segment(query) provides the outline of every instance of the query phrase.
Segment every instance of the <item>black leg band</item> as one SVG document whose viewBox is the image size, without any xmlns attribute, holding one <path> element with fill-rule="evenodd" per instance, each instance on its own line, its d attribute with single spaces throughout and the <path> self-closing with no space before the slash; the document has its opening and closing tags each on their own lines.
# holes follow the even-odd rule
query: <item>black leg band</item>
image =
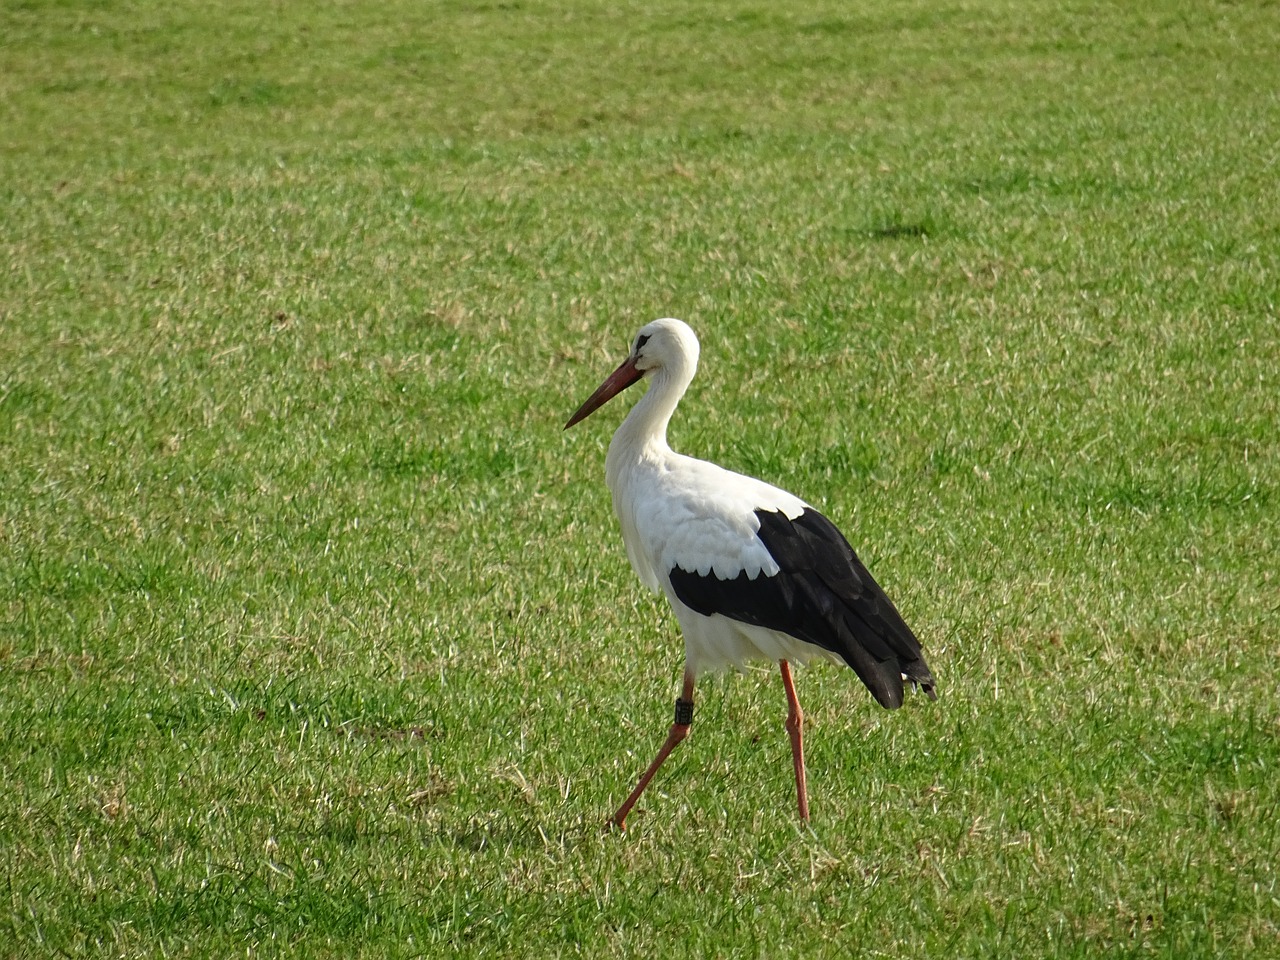
<svg viewBox="0 0 1280 960">
<path fill-rule="evenodd" d="M 687 726 L 692 723 L 694 711 L 694 701 L 677 698 L 675 702 L 675 724 L 683 726 Z"/>
</svg>

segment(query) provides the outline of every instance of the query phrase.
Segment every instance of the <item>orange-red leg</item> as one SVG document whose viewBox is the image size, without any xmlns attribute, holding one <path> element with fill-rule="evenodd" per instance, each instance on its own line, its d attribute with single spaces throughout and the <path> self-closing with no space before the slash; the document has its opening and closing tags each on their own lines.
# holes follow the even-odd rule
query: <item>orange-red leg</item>
<svg viewBox="0 0 1280 960">
<path fill-rule="evenodd" d="M 691 673 L 685 672 L 682 696 L 677 702 L 676 711 L 676 719 L 656 757 L 643 774 L 635 788 L 607 823 L 607 827 L 615 826 L 621 830 L 625 830 L 625 819 L 667 757 L 688 735 L 692 719 L 694 678 Z"/>
<path fill-rule="evenodd" d="M 807 822 L 809 817 L 805 768 L 803 750 L 803 716 L 796 693 L 788 660 L 780 660 L 779 663 L 788 703 L 788 716 L 786 722 L 786 728 L 791 740 L 799 816 L 801 820 Z"/>
</svg>

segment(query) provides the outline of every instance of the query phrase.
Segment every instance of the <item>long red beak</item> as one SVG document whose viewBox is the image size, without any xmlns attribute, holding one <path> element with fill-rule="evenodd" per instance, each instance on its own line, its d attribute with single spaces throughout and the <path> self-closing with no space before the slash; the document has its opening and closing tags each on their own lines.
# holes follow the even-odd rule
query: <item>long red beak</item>
<svg viewBox="0 0 1280 960">
<path fill-rule="evenodd" d="M 635 357 L 630 357 L 605 379 L 597 389 L 572 416 L 565 426 L 566 430 L 584 419 L 619 393 L 643 377 L 643 372 L 635 368 Z"/>
</svg>

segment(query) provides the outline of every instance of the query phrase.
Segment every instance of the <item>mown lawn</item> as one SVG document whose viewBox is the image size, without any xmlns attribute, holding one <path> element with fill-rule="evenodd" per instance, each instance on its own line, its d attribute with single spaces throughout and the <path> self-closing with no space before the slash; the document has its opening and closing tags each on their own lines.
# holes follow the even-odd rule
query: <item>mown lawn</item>
<svg viewBox="0 0 1280 960">
<path fill-rule="evenodd" d="M 0 9 L 0 947 L 3 956 L 1196 957 L 1280 957 L 1280 628 L 1280 176 L 1280 6 L 1258 2 L 795 2 L 224 3 L 24 0 Z M 664 736 L 683 656 L 673 618 L 629 571 L 602 478 L 604 449 L 627 399 L 567 434 L 560 428 L 649 318 L 682 316 L 703 338 L 702 370 L 672 427 L 675 446 L 795 490 L 838 522 L 922 637 L 942 695 L 883 713 L 846 669 L 802 670 L 813 825 L 795 822 L 783 692 L 771 668 L 701 682 L 697 725 L 619 836 L 599 829 Z"/>
</svg>

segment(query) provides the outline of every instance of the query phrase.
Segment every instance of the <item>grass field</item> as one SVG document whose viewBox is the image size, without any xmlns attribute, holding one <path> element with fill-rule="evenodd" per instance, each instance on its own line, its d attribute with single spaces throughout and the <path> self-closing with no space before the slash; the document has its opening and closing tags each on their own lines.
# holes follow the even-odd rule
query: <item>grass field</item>
<svg viewBox="0 0 1280 960">
<path fill-rule="evenodd" d="M 1280 5 L 1160 0 L 1145 4 L 988 0 L 755 3 L 456 2 L 159 4 L 140 0 L 14 0 L 0 14 L 0 956 L 1280 957 L 1280 480 Z M 622 836 L 599 829 L 666 733 L 683 655 L 673 618 L 629 570 L 603 483 L 603 451 L 627 399 L 567 434 L 560 428 L 649 318 L 682 316 L 703 337 L 703 368 L 672 428 L 674 446 L 793 489 L 839 523 L 922 637 L 942 695 L 883 713 L 848 671 L 822 666 L 796 675 L 808 722 L 812 828 L 795 822 L 782 688 L 769 668 L 701 682 L 695 733 L 662 772 Z"/>
</svg>

